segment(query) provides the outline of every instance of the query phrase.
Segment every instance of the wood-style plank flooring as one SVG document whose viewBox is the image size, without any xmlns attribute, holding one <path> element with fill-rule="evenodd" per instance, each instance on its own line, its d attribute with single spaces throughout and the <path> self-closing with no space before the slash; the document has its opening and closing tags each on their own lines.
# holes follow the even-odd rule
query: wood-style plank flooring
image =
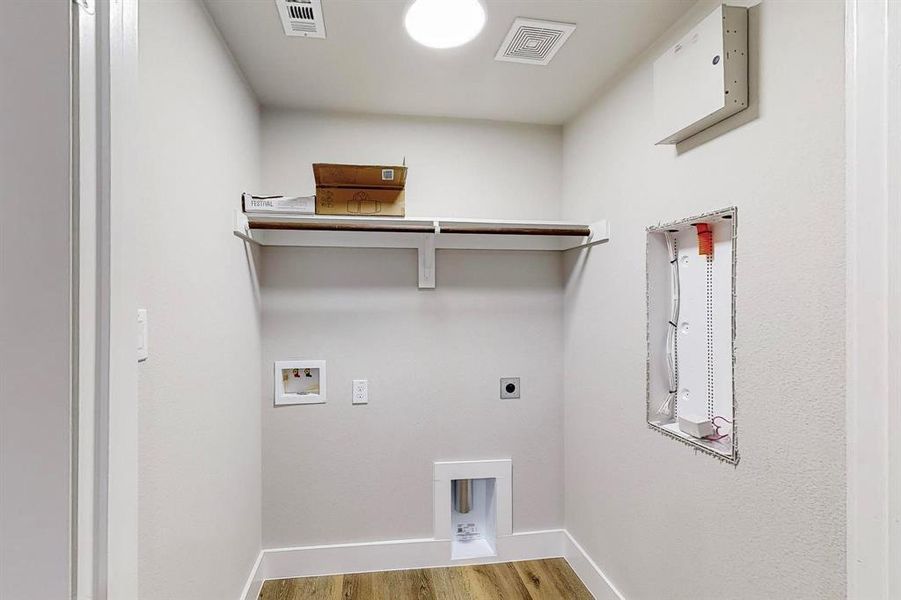
<svg viewBox="0 0 901 600">
<path fill-rule="evenodd" d="M 591 595 L 563 558 L 447 568 L 421 569 L 275 580 L 265 582 L 260 594 L 260 600 L 594 600 Z"/>
</svg>

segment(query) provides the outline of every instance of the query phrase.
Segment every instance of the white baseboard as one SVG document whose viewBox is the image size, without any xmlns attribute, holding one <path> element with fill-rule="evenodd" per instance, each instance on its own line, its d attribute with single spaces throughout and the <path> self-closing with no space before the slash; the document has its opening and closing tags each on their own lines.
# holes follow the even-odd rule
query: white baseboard
<svg viewBox="0 0 901 600">
<path fill-rule="evenodd" d="M 565 539 L 564 557 L 574 571 L 597 600 L 626 600 L 606 575 L 591 558 L 569 532 L 564 529 Z"/>
<path fill-rule="evenodd" d="M 496 556 L 451 561 L 451 544 L 450 540 L 414 539 L 263 550 L 263 561 L 258 569 L 262 579 L 276 579 L 307 576 L 380 571 L 503 562 L 563 556 L 565 536 L 561 530 L 519 533 L 500 537 L 496 540 Z"/>
<path fill-rule="evenodd" d="M 241 594 L 240 600 L 258 600 L 261 589 L 264 581 L 261 576 L 261 566 L 265 550 L 261 551 L 258 556 L 254 564 L 250 574 Z"/>
<path fill-rule="evenodd" d="M 451 544 L 450 540 L 413 539 L 272 549 L 262 550 L 242 592 L 241 600 L 256 600 L 264 580 L 339 574 L 469 565 L 563 557 L 567 560 L 597 600 L 624 600 L 602 572 L 564 529 L 540 531 L 516 533 L 496 539 L 496 556 L 457 560 L 451 560 Z"/>
</svg>

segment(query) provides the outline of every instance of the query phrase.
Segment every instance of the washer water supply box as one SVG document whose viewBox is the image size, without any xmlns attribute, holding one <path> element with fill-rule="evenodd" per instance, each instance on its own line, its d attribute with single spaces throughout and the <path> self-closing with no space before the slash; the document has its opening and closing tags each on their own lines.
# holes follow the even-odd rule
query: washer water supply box
<svg viewBox="0 0 901 600">
<path fill-rule="evenodd" d="M 747 108 L 749 104 L 748 71 L 748 8 L 721 5 L 703 20 L 691 31 L 655 61 L 653 69 L 654 87 L 654 107 L 657 144 L 675 144 Z"/>
<path fill-rule="evenodd" d="M 405 187 L 407 168 L 403 166 L 324 164 L 318 163 L 312 165 L 316 184 L 316 215 L 379 216 L 401 217 L 405 215 Z"/>
</svg>

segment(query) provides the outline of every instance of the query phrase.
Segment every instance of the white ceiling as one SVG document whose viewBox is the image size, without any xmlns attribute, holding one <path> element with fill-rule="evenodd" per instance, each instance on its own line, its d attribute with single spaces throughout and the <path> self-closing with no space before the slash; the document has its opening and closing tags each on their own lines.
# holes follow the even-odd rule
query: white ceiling
<svg viewBox="0 0 901 600">
<path fill-rule="evenodd" d="M 322 0 L 327 40 L 284 36 L 274 0 L 205 0 L 211 14 L 262 105 L 334 111 L 473 118 L 553 124 L 563 123 L 589 101 L 593 93 L 642 51 L 693 4 L 693 0 L 484 0 L 488 18 L 484 29 L 476 40 L 459 48 L 440 50 L 426 48 L 409 39 L 402 24 L 407 0 Z M 519 16 L 575 23 L 578 27 L 548 67 L 495 61 L 493 57 L 514 19 Z"/>
</svg>

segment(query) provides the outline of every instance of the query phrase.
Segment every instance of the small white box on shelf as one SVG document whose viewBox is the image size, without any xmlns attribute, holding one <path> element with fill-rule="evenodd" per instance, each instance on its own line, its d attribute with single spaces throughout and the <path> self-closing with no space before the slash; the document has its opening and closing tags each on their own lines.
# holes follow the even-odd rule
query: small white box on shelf
<svg viewBox="0 0 901 600">
<path fill-rule="evenodd" d="M 244 212 L 266 212 L 296 214 L 311 215 L 315 214 L 315 196 L 292 197 L 282 196 L 254 196 L 245 192 L 242 196 L 242 206 Z"/>
<path fill-rule="evenodd" d="M 289 361 L 276 361 L 274 369 L 274 402 L 275 406 L 309 404 L 321 404 L 326 402 L 326 362 L 322 360 L 293 360 Z"/>
</svg>

